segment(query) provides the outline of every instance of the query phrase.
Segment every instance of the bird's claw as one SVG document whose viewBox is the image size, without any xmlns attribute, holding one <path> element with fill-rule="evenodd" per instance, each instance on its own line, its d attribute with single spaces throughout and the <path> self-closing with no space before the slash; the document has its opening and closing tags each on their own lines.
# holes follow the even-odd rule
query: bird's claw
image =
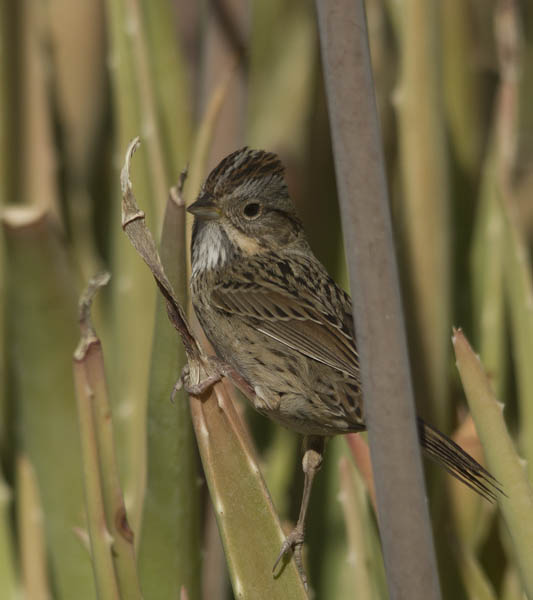
<svg viewBox="0 0 533 600">
<path fill-rule="evenodd" d="M 187 362 L 184 366 L 180 374 L 173 387 L 170 398 L 171 402 L 174 403 L 177 392 L 181 390 L 184 384 L 184 380 L 189 374 L 189 366 Z"/>
<path fill-rule="evenodd" d="M 178 391 L 183 388 L 188 394 L 196 396 L 202 395 L 213 385 L 219 381 L 228 374 L 229 367 L 216 357 L 210 357 L 206 360 L 208 368 L 208 376 L 194 385 L 190 381 L 190 368 L 188 363 L 183 368 L 181 374 L 174 386 L 171 395 L 171 401 L 173 402 Z"/>
<path fill-rule="evenodd" d="M 201 395 L 209 389 L 209 388 L 222 379 L 223 375 L 217 372 L 210 375 L 201 381 L 197 384 L 192 384 L 189 382 L 184 382 L 184 388 L 187 393 L 191 395 L 197 396 Z"/>
<path fill-rule="evenodd" d="M 283 542 L 280 552 L 273 566 L 272 572 L 275 572 L 280 562 L 287 553 L 292 550 L 294 557 L 297 569 L 303 581 L 306 591 L 307 589 L 307 578 L 303 566 L 302 551 L 304 540 L 304 533 L 302 529 L 297 527 L 290 532 L 290 533 Z"/>
</svg>

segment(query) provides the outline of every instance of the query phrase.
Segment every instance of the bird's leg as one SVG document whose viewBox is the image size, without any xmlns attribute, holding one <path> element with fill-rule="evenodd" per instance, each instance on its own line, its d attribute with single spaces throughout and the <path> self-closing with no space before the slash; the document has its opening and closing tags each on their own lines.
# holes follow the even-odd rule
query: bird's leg
<svg viewBox="0 0 533 600">
<path fill-rule="evenodd" d="M 305 534 L 305 522 L 313 481 L 316 474 L 320 469 L 322 464 L 325 438 L 317 436 L 306 436 L 304 439 L 304 454 L 302 462 L 304 474 L 304 486 L 303 493 L 298 520 L 296 526 L 286 538 L 282 546 L 279 554 L 273 566 L 273 572 L 283 557 L 289 550 L 293 550 L 295 561 L 297 568 L 307 590 L 307 580 L 302 559 L 302 550 Z"/>
</svg>

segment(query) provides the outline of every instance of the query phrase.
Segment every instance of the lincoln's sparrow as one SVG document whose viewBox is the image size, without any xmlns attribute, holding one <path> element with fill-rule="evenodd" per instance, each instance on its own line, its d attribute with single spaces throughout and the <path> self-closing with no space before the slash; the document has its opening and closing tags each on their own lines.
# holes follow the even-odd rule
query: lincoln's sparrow
<svg viewBox="0 0 533 600">
<path fill-rule="evenodd" d="M 305 436 L 306 450 L 303 461 L 305 474 L 304 495 L 297 525 L 284 544 L 277 562 L 292 547 L 300 571 L 305 516 L 313 477 L 320 466 L 324 438 L 335 434 L 363 431 L 365 426 L 359 369 L 350 298 L 331 278 L 310 249 L 284 180 L 284 168 L 274 154 L 244 148 L 229 155 L 209 174 L 197 200 L 188 210 L 195 216 L 192 237 L 192 302 L 199 320 L 218 357 L 248 384 L 250 400 L 258 411 L 285 426 Z M 427 454 L 440 463 L 452 474 L 486 498 L 493 499 L 499 489 L 490 474 L 451 440 L 419 419 L 418 424 L 420 443 Z"/>
</svg>

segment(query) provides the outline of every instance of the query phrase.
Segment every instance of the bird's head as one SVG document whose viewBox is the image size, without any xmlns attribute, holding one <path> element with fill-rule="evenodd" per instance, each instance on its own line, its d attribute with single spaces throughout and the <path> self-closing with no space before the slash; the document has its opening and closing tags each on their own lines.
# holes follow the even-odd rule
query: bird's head
<svg viewBox="0 0 533 600">
<path fill-rule="evenodd" d="M 195 216 L 192 238 L 192 250 L 193 270 L 219 266 L 233 256 L 254 254 L 278 250 L 303 237 L 302 226 L 289 195 L 284 176 L 284 167 L 275 154 L 259 150 L 252 150 L 245 147 L 225 157 L 209 175 L 201 189 L 198 198 L 187 210 Z"/>
</svg>

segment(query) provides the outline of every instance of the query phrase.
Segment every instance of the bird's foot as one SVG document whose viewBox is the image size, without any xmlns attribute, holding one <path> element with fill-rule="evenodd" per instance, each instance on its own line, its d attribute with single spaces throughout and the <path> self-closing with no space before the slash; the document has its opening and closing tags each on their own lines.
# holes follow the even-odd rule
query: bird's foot
<svg viewBox="0 0 533 600">
<path fill-rule="evenodd" d="M 289 551 L 292 551 L 297 569 L 307 591 L 308 588 L 307 579 L 303 564 L 302 554 L 304 539 L 304 533 L 303 528 L 297 525 L 286 538 L 282 545 L 280 552 L 273 566 L 273 572 L 275 572 L 280 562 Z"/>
<path fill-rule="evenodd" d="M 175 396 L 178 391 L 183 388 L 188 394 L 196 396 L 202 395 L 212 386 L 229 373 L 229 366 L 215 356 L 211 356 L 206 359 L 204 368 L 207 375 L 197 383 L 193 384 L 191 380 L 190 366 L 187 363 L 183 368 L 181 374 L 174 386 L 171 395 L 171 401 L 174 401 Z"/>
</svg>

